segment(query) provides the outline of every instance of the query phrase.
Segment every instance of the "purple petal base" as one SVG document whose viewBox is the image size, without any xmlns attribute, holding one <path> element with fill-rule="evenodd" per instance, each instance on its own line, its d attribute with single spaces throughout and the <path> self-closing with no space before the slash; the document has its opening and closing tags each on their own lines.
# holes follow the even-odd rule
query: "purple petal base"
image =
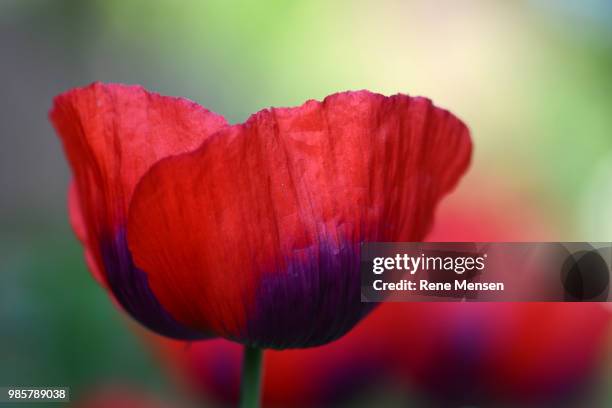
<svg viewBox="0 0 612 408">
<path fill-rule="evenodd" d="M 325 344 L 341 337 L 357 324 L 377 304 L 373 303 L 361 303 L 360 292 L 360 243 L 348 243 L 337 246 L 323 243 L 317 248 L 313 248 L 287 261 L 288 266 L 285 271 L 276 271 L 265 276 L 260 282 L 257 292 L 255 310 L 249 317 L 246 332 L 239 341 L 257 347 L 278 349 L 311 347 Z"/>
<path fill-rule="evenodd" d="M 210 336 L 190 329 L 177 322 L 159 302 L 150 289 L 146 273 L 135 266 L 128 248 L 125 230 L 121 228 L 113 239 L 103 239 L 101 251 L 108 283 L 117 300 L 133 318 L 151 330 L 161 335 L 177 339 L 188 340 L 202 339 Z"/>
</svg>

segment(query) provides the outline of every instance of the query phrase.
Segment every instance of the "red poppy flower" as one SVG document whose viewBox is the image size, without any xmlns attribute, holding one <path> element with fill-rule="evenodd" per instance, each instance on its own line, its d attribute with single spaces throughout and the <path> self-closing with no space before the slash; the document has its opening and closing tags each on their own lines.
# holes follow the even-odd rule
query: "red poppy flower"
<svg viewBox="0 0 612 408">
<path fill-rule="evenodd" d="M 180 338 L 219 336 L 262 348 L 306 347 L 323 344 L 344 335 L 369 311 L 370 305 L 360 303 L 359 250 L 363 241 L 419 241 L 430 227 L 435 205 L 453 187 L 469 163 L 471 147 L 468 131 L 463 123 L 447 111 L 434 107 L 428 99 L 397 95 L 388 97 L 364 91 L 333 94 L 321 102 L 309 101 L 297 108 L 270 108 L 254 114 L 243 124 L 229 126 L 222 118 L 187 100 L 156 95 L 138 87 L 96 84 L 57 96 L 50 117 L 62 140 L 75 178 L 71 209 L 72 222 L 83 243 L 90 268 L 128 313 L 151 329 L 168 336 Z"/>
</svg>

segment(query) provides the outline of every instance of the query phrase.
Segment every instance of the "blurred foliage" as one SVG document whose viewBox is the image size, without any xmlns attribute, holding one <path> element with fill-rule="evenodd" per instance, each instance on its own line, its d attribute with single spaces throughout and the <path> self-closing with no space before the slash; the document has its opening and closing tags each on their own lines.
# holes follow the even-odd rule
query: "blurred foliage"
<svg viewBox="0 0 612 408">
<path fill-rule="evenodd" d="M 80 246 L 68 231 L 68 226 L 27 225 L 10 236 L 0 235 L 0 255 L 2 271 L 2 284 L 0 288 L 0 320 L 3 328 L 0 340 L 0 384 L 26 386 L 30 385 L 71 386 L 74 396 L 79 397 L 80 391 L 103 383 L 131 384 L 149 389 L 153 392 L 169 391 L 160 369 L 155 361 L 142 347 L 135 336 L 127 330 L 126 322 L 102 289 L 85 269 Z"/>
</svg>

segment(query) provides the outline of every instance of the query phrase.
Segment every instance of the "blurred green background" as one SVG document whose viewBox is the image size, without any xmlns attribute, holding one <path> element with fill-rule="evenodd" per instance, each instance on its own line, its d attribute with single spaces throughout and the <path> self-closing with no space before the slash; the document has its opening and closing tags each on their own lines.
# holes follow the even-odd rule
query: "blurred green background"
<svg viewBox="0 0 612 408">
<path fill-rule="evenodd" d="M 529 223 L 531 240 L 612 240 L 612 218 L 608 216 L 612 199 L 612 5 L 606 1 L 441 1 L 435 2 L 377 1 L 155 1 L 1 0 L 0 5 L 0 130 L 0 385 L 71 385 L 75 397 L 98 384 L 127 383 L 173 399 L 177 393 L 129 330 L 125 320 L 86 271 L 81 250 L 68 225 L 65 200 L 69 173 L 61 148 L 46 117 L 54 94 L 96 80 L 139 84 L 163 94 L 186 96 L 238 123 L 250 114 L 268 106 L 292 106 L 339 91 L 364 88 L 386 94 L 401 92 L 430 97 L 438 105 L 452 110 L 471 127 L 475 146 L 474 162 L 468 175 L 442 209 L 461 202 L 488 209 L 515 223 Z"/>
</svg>

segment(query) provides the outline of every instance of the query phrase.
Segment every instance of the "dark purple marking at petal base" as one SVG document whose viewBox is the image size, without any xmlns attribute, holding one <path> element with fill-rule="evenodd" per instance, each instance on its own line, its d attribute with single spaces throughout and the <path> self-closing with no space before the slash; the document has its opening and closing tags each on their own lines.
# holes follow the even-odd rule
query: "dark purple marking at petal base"
<svg viewBox="0 0 612 408">
<path fill-rule="evenodd" d="M 247 332 L 245 336 L 249 345 L 276 349 L 310 347 L 324 344 L 339 338 L 347 332 L 375 307 L 376 303 L 362 303 L 360 293 L 360 243 L 345 243 L 334 245 L 322 243 L 318 248 L 312 248 L 296 258 L 290 259 L 285 273 L 272 273 L 265 276 L 260 282 L 256 298 L 255 312 L 248 321 Z"/>
<path fill-rule="evenodd" d="M 120 228 L 114 239 L 103 239 L 101 250 L 108 283 L 116 299 L 131 316 L 146 327 L 161 335 L 184 340 L 194 340 L 209 337 L 205 334 L 189 329 L 178 322 L 164 309 L 150 289 L 146 273 L 135 266 L 128 248 L 125 230 Z"/>
</svg>

